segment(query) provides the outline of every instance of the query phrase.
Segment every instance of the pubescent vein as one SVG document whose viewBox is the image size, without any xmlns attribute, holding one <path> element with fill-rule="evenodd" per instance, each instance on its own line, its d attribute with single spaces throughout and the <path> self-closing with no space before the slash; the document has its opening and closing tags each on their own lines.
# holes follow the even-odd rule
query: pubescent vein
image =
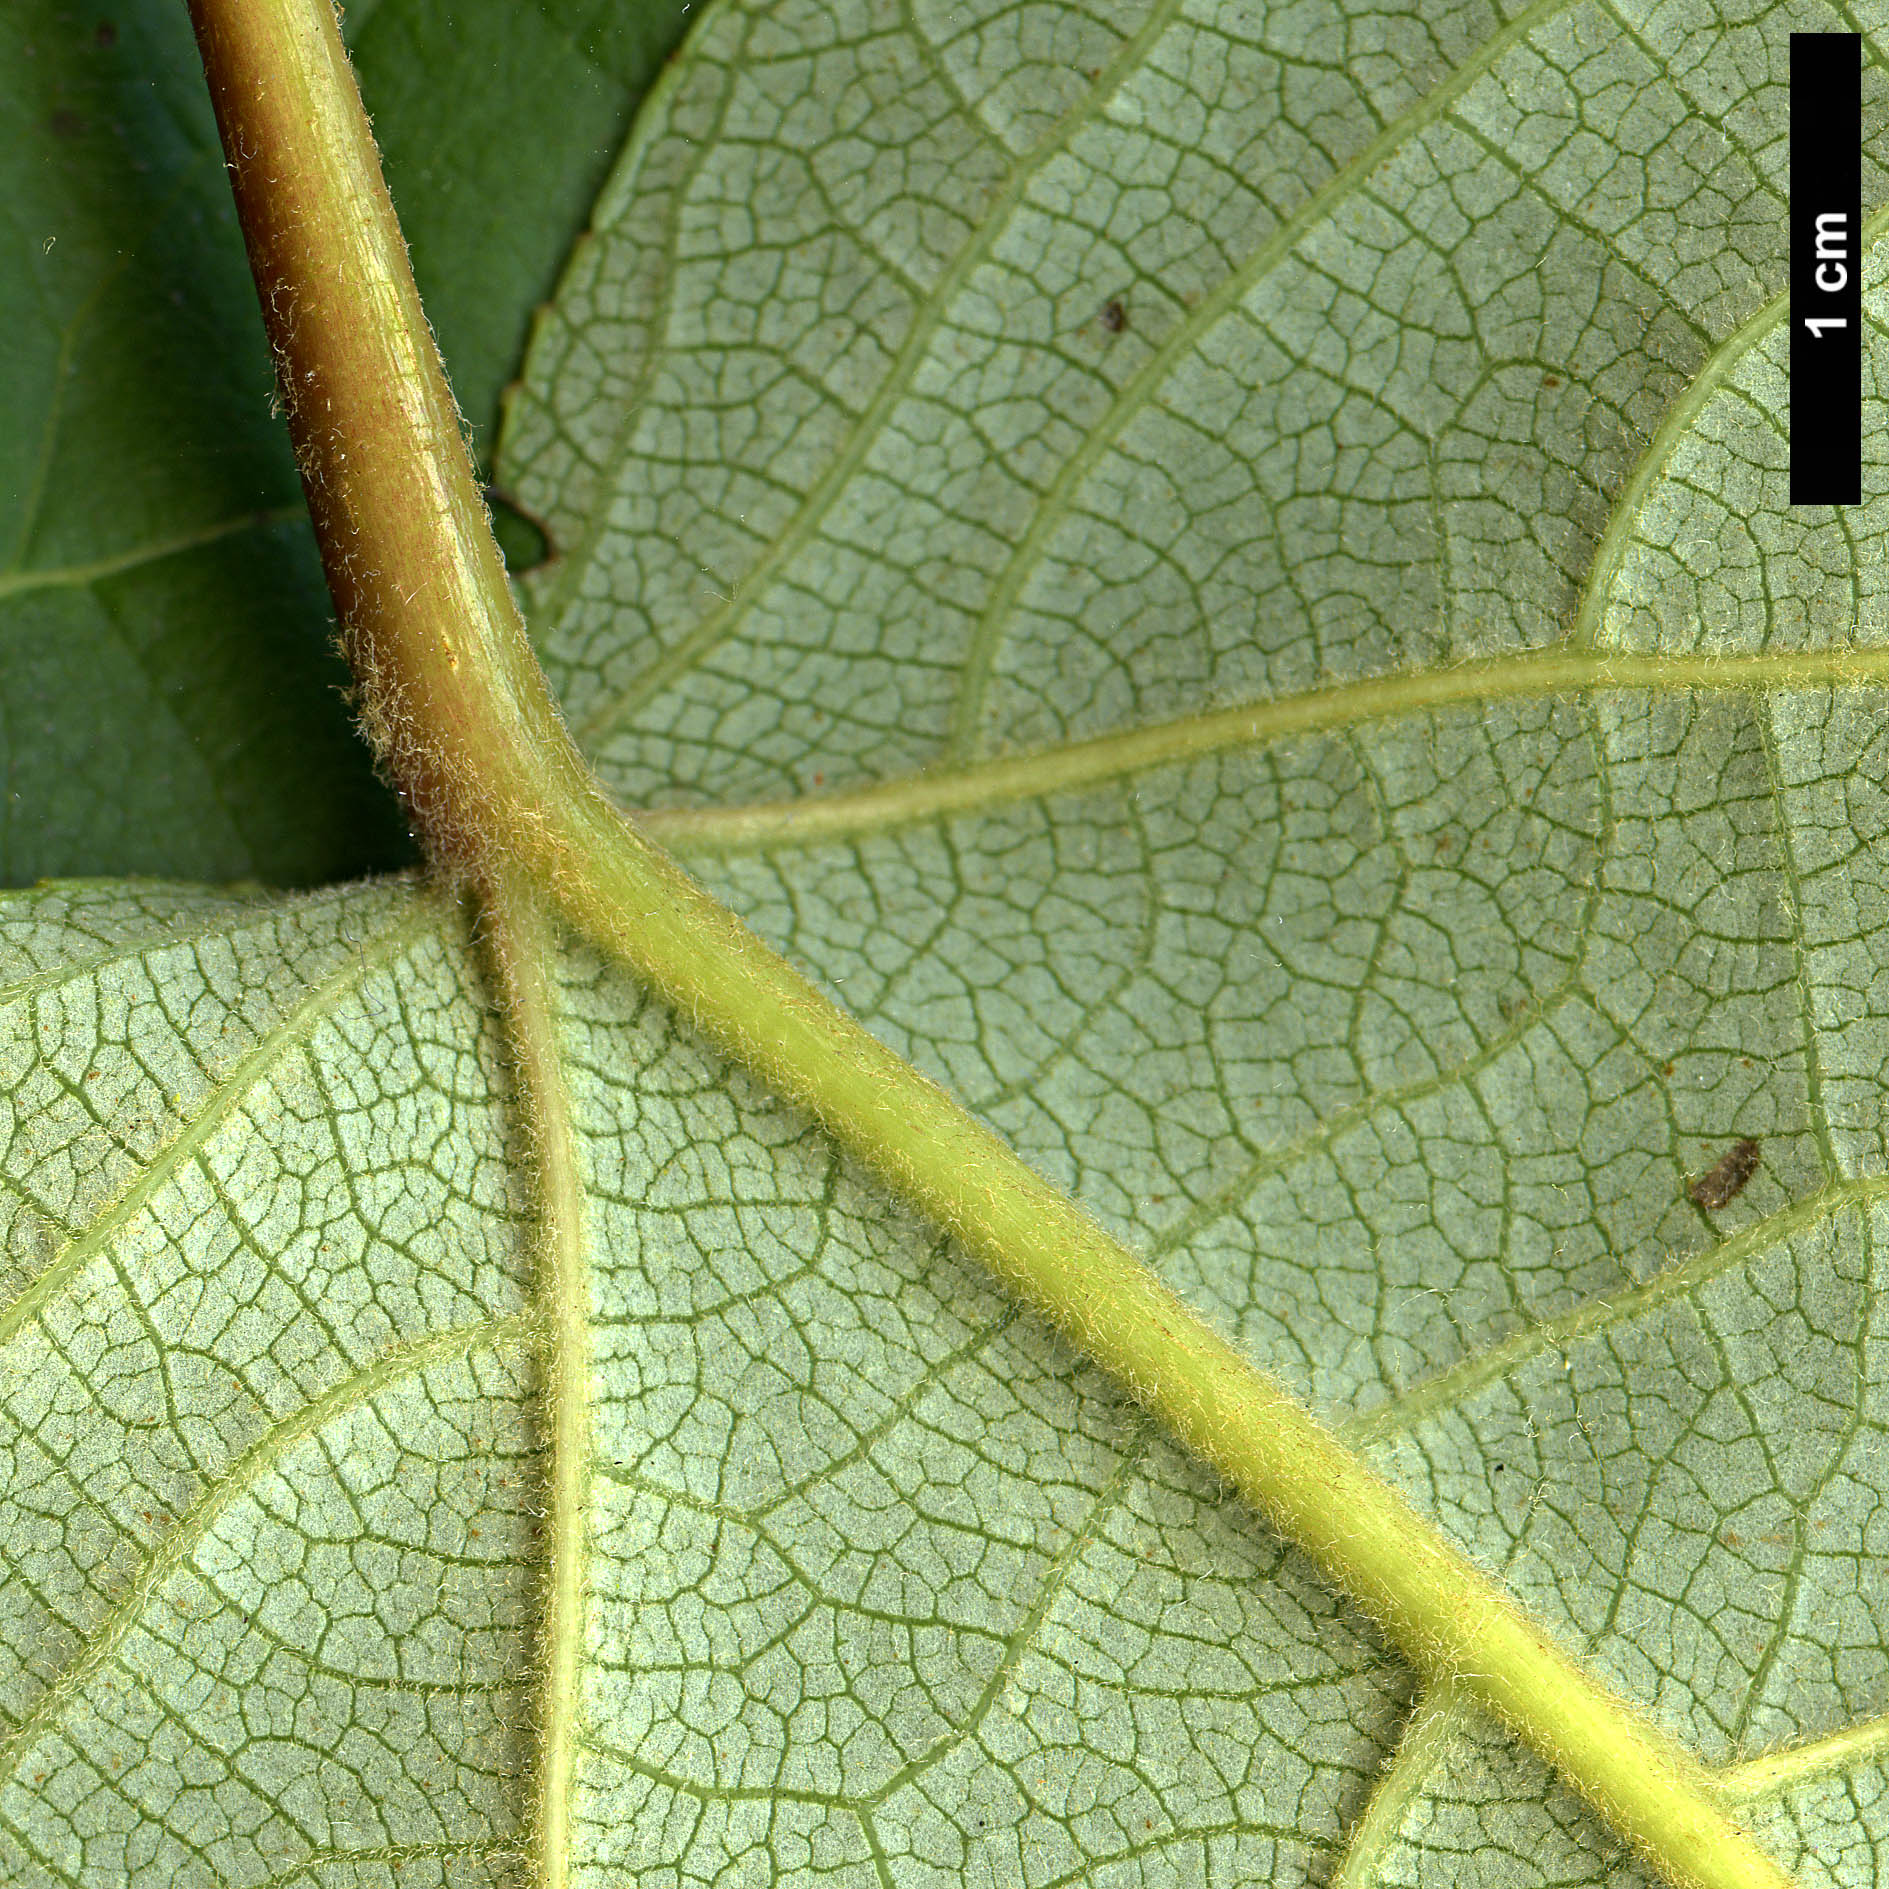
<svg viewBox="0 0 1889 1889">
<path fill-rule="evenodd" d="M 1857 648 L 1728 656 L 1696 654 L 1657 655 L 1559 648 L 1531 654 L 1472 660 L 1433 670 L 1371 677 L 956 768 L 926 770 L 857 790 L 721 808 L 648 808 L 635 815 L 644 830 L 678 853 L 727 853 L 841 840 L 1045 796 L 1078 792 L 1138 773 L 1234 749 L 1454 707 L 1615 691 L 1761 693 L 1820 688 L 1871 687 L 1889 683 L 1889 644 Z"/>
</svg>

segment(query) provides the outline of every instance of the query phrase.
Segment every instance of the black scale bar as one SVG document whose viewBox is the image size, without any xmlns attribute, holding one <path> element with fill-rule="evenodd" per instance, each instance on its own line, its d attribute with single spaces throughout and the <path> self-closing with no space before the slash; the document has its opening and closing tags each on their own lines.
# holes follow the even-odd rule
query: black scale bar
<svg viewBox="0 0 1889 1889">
<path fill-rule="evenodd" d="M 1861 503 L 1861 40 L 1857 33 L 1790 34 L 1789 166 L 1790 210 L 1790 502 L 1794 505 L 1853 505 Z"/>
</svg>

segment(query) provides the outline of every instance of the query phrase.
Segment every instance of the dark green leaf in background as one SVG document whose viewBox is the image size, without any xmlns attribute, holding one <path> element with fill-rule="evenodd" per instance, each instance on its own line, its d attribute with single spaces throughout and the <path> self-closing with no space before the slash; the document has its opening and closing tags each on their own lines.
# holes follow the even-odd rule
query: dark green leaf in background
<svg viewBox="0 0 1889 1889">
<path fill-rule="evenodd" d="M 281 423 L 271 411 L 269 367 L 183 8 L 169 0 L 81 8 L 29 0 L 0 21 L 0 495 L 0 882 L 121 873 L 304 884 L 386 868 L 411 856 L 400 813 L 350 729 L 326 596 Z M 353 7 L 348 23 L 429 308 L 475 438 L 488 444 L 535 305 L 548 293 L 643 90 L 687 19 L 674 0 L 625 9 L 589 1 L 381 0 Z M 513 518 L 506 533 L 511 556 L 538 555 L 529 524 Z"/>
</svg>

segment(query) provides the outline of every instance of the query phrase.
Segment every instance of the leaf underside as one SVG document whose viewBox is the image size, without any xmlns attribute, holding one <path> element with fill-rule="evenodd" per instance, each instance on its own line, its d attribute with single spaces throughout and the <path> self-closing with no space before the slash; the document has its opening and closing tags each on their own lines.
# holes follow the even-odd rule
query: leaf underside
<svg viewBox="0 0 1889 1889">
<path fill-rule="evenodd" d="M 0 190 L 8 257 L 0 291 L 0 638 L 7 652 L 0 736 L 0 885 L 105 873 L 310 885 L 410 863 L 410 837 L 347 723 L 345 667 L 330 648 L 332 613 L 285 434 L 272 405 L 269 362 L 188 17 L 176 0 L 127 0 L 93 12 L 52 0 L 12 0 L 0 17 Z M 687 20 L 678 1 L 353 0 L 345 23 L 430 314 L 473 436 L 488 455 L 533 307 L 547 294 L 642 92 Z"/>
<path fill-rule="evenodd" d="M 1886 980 L 1879 499 L 1839 515 L 1787 506 L 1781 317 L 1785 34 L 1836 16 L 1691 7 L 961 7 L 775 4 L 714 10 L 659 88 L 534 339 L 499 472 L 561 553 L 525 586 L 546 666 L 607 782 L 631 803 L 709 810 L 666 828 L 714 890 L 1090 1208 L 1368 1453 L 1567 1645 L 1709 1763 L 1805 1884 L 1873 1885 L 1889 1856 L 1883 1320 Z M 543 1360 L 529 1168 L 472 921 L 439 894 L 399 880 L 279 901 L 134 885 L 49 887 L 0 909 L 7 1250 L 0 1879 L 28 1884 L 509 1884 L 527 1881 L 534 1729 L 544 1716 Z M 648 1885 L 1633 1884 L 1638 1866 L 1499 1731 L 1459 1711 L 1394 1757 L 1419 1689 L 1372 1632 L 1119 1396 L 843 1158 L 616 973 L 573 948 L 560 961 L 561 1039 L 587 1224 L 594 1380 L 572 1881 Z M 1747 1137 L 1759 1170 L 1710 1211 L 1687 1187 Z M 816 795 L 818 829 L 712 811 Z M 1231 704 L 1280 705 L 1243 736 Z"/>
</svg>

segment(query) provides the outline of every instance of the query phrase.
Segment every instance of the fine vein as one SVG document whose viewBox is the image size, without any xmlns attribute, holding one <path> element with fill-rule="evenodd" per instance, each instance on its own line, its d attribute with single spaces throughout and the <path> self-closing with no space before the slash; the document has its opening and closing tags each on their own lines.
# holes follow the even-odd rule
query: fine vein
<svg viewBox="0 0 1889 1889">
<path fill-rule="evenodd" d="M 229 1466 L 153 1551 L 140 1573 L 90 1635 L 81 1653 L 62 1671 L 0 1747 L 0 1781 L 13 1777 L 38 1738 L 49 1729 L 114 1653 L 148 1609 L 167 1578 L 188 1560 L 228 1509 L 279 1464 L 292 1447 L 334 1419 L 361 1407 L 380 1391 L 439 1362 L 465 1356 L 481 1346 L 494 1349 L 529 1341 L 536 1335 L 532 1321 L 512 1315 L 423 1335 L 401 1343 L 265 1431 Z"/>
<path fill-rule="evenodd" d="M 1768 300 L 1715 348 L 1670 409 L 1610 508 L 1609 518 L 1589 570 L 1571 640 L 1577 649 L 1600 646 L 1606 607 L 1636 531 L 1647 495 L 1707 403 L 1724 387 L 1738 363 L 1773 333 L 1788 313 L 1788 291 Z M 1889 227 L 1889 206 L 1865 220 L 1860 241 L 1869 250 Z"/>
<path fill-rule="evenodd" d="M 580 723 L 578 733 L 587 743 L 604 739 L 640 705 L 726 640 L 749 610 L 752 601 L 820 527 L 899 402 L 907 398 L 933 337 L 958 291 L 987 259 L 1006 229 L 1009 211 L 1024 198 L 1030 182 L 1068 146 L 1086 122 L 1103 112 L 1125 76 L 1132 74 L 1172 19 L 1177 0 L 1159 0 L 1137 32 L 1125 40 L 1083 105 L 1060 124 L 1055 134 L 1018 163 L 988 209 L 975 237 L 960 251 L 923 303 L 899 354 L 851 431 L 849 444 L 805 498 L 791 523 L 770 543 L 753 566 L 738 575 L 723 607 L 650 665 L 626 687 L 593 708 Z"/>
<path fill-rule="evenodd" d="M 962 695 L 954 716 L 951 743 L 954 756 L 962 755 L 975 735 L 991 659 L 1008 615 L 1088 477 L 1175 370 L 1176 363 L 1301 242 L 1310 230 L 1363 188 L 1367 179 L 1423 130 L 1440 119 L 1515 43 L 1567 8 L 1570 0 L 1534 0 L 1479 47 L 1475 54 L 1385 126 L 1279 224 L 1168 334 L 1117 394 L 1108 411 L 1090 426 L 1080 447 L 1064 461 L 994 589 L 980 621 Z"/>
<path fill-rule="evenodd" d="M 28 1324 L 80 1269 L 109 1245 L 114 1236 L 140 1212 L 162 1186 L 208 1146 L 214 1134 L 273 1065 L 290 1051 L 304 1046 L 312 1032 L 332 1015 L 340 1001 L 438 918 L 432 900 L 426 899 L 315 987 L 231 1068 L 193 1119 L 142 1168 L 120 1196 L 104 1208 L 0 1314 L 0 1346 Z"/>
</svg>

